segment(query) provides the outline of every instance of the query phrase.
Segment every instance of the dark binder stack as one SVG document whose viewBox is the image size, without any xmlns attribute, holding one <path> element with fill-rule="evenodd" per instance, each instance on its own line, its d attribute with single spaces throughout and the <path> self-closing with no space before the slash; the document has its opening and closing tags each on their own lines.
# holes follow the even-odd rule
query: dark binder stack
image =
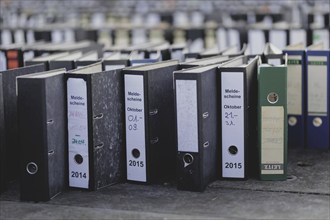
<svg viewBox="0 0 330 220">
<path fill-rule="evenodd" d="M 66 119 L 65 110 L 65 90 L 64 77 L 65 69 L 60 69 L 52 71 L 37 73 L 19 77 L 17 78 L 18 86 L 18 118 L 19 124 L 18 129 L 19 133 L 20 171 L 20 196 L 21 200 L 34 201 L 47 201 L 58 194 L 64 189 L 66 172 L 66 140 L 65 123 Z"/>
<path fill-rule="evenodd" d="M 2 86 L 3 104 L 2 109 L 4 116 L 4 123 L 0 123 L 4 130 L 1 134 L 3 134 L 5 138 L 3 149 L 3 152 L 0 154 L 1 158 L 1 162 L 6 167 L 1 172 L 2 174 L 5 173 L 6 178 L 0 178 L 5 182 L 13 180 L 17 178 L 19 174 L 19 163 L 17 163 L 17 152 L 19 151 L 18 140 L 18 130 L 17 107 L 17 88 L 16 77 L 29 74 L 45 71 L 44 65 L 40 64 L 37 65 L 4 71 L 0 73 L 1 78 L 2 76 Z"/>
<path fill-rule="evenodd" d="M 52 54 L 54 53 L 67 52 L 71 53 L 76 51 L 80 51 L 83 53 L 87 53 L 91 51 L 97 51 L 99 57 L 102 56 L 102 51 L 103 45 L 98 44 L 94 42 L 86 41 L 82 41 L 80 42 L 75 42 L 55 43 L 37 43 L 29 45 L 26 45 L 26 49 L 25 47 L 24 50 L 29 50 L 34 52 L 35 57 Z"/>
<path fill-rule="evenodd" d="M 30 60 L 25 61 L 25 66 L 29 66 L 38 64 L 42 64 L 44 65 L 46 70 L 50 70 L 50 61 L 54 60 L 61 57 L 67 56 L 70 53 L 66 52 L 61 52 L 63 53 L 56 53 L 43 56 L 36 57 Z"/>
<path fill-rule="evenodd" d="M 210 182 L 216 179 L 218 139 L 217 122 L 217 86 L 216 77 L 218 64 L 193 68 L 185 70 L 174 72 L 174 77 L 176 108 L 176 122 L 177 168 L 177 187 L 182 190 L 203 191 Z"/>
<path fill-rule="evenodd" d="M 71 71 L 66 76 L 67 94 L 68 138 L 69 186 L 72 187 L 83 188 L 91 190 L 96 190 L 106 186 L 120 182 L 124 175 L 123 167 L 124 147 L 124 136 L 123 83 L 123 79 L 121 69 L 106 71 L 102 71 L 102 63 L 100 62 Z"/>
<path fill-rule="evenodd" d="M 148 183 L 152 183 L 166 181 L 174 177 L 176 152 L 174 136 L 174 104 L 173 81 L 173 71 L 178 70 L 178 61 L 173 60 L 160 62 L 153 64 L 126 68 L 122 71 L 124 75 L 125 101 L 126 143 L 127 180 Z"/>
<path fill-rule="evenodd" d="M 241 56 L 219 66 L 218 74 L 219 78 L 218 84 L 220 89 L 219 121 L 220 129 L 219 135 L 221 138 L 221 168 L 222 166 L 221 177 L 223 178 L 246 179 L 249 173 L 256 176 L 257 166 L 257 135 L 256 131 L 257 113 L 257 68 L 258 56 L 248 62 L 248 56 Z"/>
<path fill-rule="evenodd" d="M 50 70 L 62 68 L 66 68 L 64 69 L 69 70 L 75 69 L 76 65 L 76 60 L 80 58 L 83 55 L 81 51 L 76 51 L 62 57 L 56 58 L 52 60 L 50 60 L 49 65 Z"/>
<path fill-rule="evenodd" d="M 91 51 L 84 54 L 79 58 L 76 60 L 75 64 L 75 68 L 81 68 L 81 67 L 90 65 L 101 61 L 98 56 L 98 52 L 96 51 Z"/>
<path fill-rule="evenodd" d="M 163 42 L 165 43 L 160 43 L 159 45 L 153 46 L 152 47 L 148 49 L 148 56 L 149 58 L 153 58 L 158 55 L 159 52 L 161 56 L 160 61 L 164 61 L 169 60 L 171 59 L 170 46 L 167 42 Z"/>
<path fill-rule="evenodd" d="M 156 52 L 153 57 L 147 57 L 147 53 L 143 51 L 132 51 L 129 58 L 131 67 L 132 66 L 136 66 L 148 64 L 155 63 L 161 61 L 161 55 L 160 51 L 156 51 Z"/>
<path fill-rule="evenodd" d="M 118 52 L 114 52 L 109 56 L 103 59 L 103 64 L 104 68 L 106 71 L 114 69 L 123 68 L 127 66 L 130 66 L 129 54 L 125 53 Z"/>
<path fill-rule="evenodd" d="M 230 59 L 229 56 L 224 55 L 220 55 L 218 56 L 208 57 L 206 58 L 194 60 L 187 62 L 180 63 L 180 69 L 186 69 L 194 67 L 209 65 L 218 63 L 220 64 L 225 62 L 229 60 Z"/>
</svg>

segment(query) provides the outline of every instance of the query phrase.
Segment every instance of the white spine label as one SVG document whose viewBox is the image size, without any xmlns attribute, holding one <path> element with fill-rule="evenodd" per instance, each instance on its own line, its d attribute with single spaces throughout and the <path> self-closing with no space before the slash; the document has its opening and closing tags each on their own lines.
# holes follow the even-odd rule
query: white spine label
<svg viewBox="0 0 330 220">
<path fill-rule="evenodd" d="M 261 170 L 261 174 L 284 174 L 284 108 L 281 106 L 262 106 L 261 109 Z"/>
<path fill-rule="evenodd" d="M 126 144 L 127 166 L 127 179 L 134 181 L 147 182 L 146 173 L 146 150 L 145 152 L 146 145 L 145 134 L 144 91 L 144 79 L 142 75 L 125 75 L 124 79 L 125 95 L 125 106 L 126 138 Z"/>
<path fill-rule="evenodd" d="M 293 115 L 302 115 L 302 65 L 301 56 L 288 56 L 287 75 L 287 93 L 288 101 L 287 108 L 288 114 Z"/>
<path fill-rule="evenodd" d="M 308 56 L 308 75 L 307 82 L 308 90 L 307 88 L 308 94 L 307 96 L 308 100 L 308 115 L 327 115 L 327 104 L 328 106 L 327 99 L 328 99 L 327 88 L 328 77 L 327 68 L 327 57 L 315 56 Z"/>
<path fill-rule="evenodd" d="M 222 173 L 223 177 L 230 178 L 244 178 L 245 163 L 244 158 L 245 149 L 244 136 L 244 72 L 221 72 L 221 89 L 222 93 L 221 98 L 221 107 L 222 111 L 221 115 L 222 119 Z"/>
<path fill-rule="evenodd" d="M 176 101 L 177 123 L 178 150 L 178 151 L 187 152 L 198 152 L 198 124 L 197 95 L 197 84 L 196 80 L 176 80 Z"/>
<path fill-rule="evenodd" d="M 89 188 L 89 166 L 88 143 L 88 123 L 87 100 L 87 87 L 86 83 L 83 79 L 77 78 L 69 78 L 67 82 L 67 86 L 68 124 L 68 138 L 69 160 L 69 187 Z"/>
</svg>

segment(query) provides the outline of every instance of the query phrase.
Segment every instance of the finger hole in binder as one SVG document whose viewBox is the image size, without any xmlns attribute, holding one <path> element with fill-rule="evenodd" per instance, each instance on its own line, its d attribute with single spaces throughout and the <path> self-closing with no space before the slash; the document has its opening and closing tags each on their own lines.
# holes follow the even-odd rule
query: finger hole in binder
<svg viewBox="0 0 330 220">
<path fill-rule="evenodd" d="M 104 144 L 105 143 L 101 143 L 97 145 L 93 148 L 96 150 L 97 150 L 101 148 L 103 148 Z"/>
<path fill-rule="evenodd" d="M 183 157 L 184 167 L 186 167 L 192 163 L 194 159 L 192 155 L 188 153 L 186 153 Z"/>
<path fill-rule="evenodd" d="M 203 118 L 205 119 L 209 117 L 209 113 L 208 112 L 204 112 L 206 113 L 203 113 Z"/>
<path fill-rule="evenodd" d="M 80 154 L 76 154 L 74 157 L 74 161 L 78 164 L 82 164 L 83 162 L 83 158 Z"/>
<path fill-rule="evenodd" d="M 238 148 L 236 146 L 232 145 L 228 148 L 229 153 L 232 155 L 236 155 L 238 152 Z"/>
<path fill-rule="evenodd" d="M 48 126 L 49 125 L 54 123 L 54 120 L 51 119 L 47 121 Z"/>
<path fill-rule="evenodd" d="M 132 153 L 133 157 L 137 159 L 138 158 L 140 157 L 140 151 L 138 149 L 134 148 L 132 151 Z"/>
<path fill-rule="evenodd" d="M 158 137 L 151 139 L 150 142 L 151 144 L 155 144 L 159 141 Z"/>
<path fill-rule="evenodd" d="M 209 146 L 209 142 L 208 141 L 204 143 L 203 146 L 205 148 L 207 148 Z"/>
<path fill-rule="evenodd" d="M 54 154 L 56 152 L 54 150 L 50 150 L 48 153 L 48 156 L 50 156 Z"/>
<path fill-rule="evenodd" d="M 103 118 L 103 113 L 101 113 L 96 115 L 92 118 L 95 119 L 99 119 Z"/>
<path fill-rule="evenodd" d="M 150 111 L 149 110 L 149 115 L 152 116 L 158 114 L 158 109 L 154 109 Z"/>
<path fill-rule="evenodd" d="M 29 174 L 33 175 L 37 173 L 38 169 L 38 168 L 37 164 L 33 162 L 29 162 L 26 166 L 26 170 Z"/>
</svg>

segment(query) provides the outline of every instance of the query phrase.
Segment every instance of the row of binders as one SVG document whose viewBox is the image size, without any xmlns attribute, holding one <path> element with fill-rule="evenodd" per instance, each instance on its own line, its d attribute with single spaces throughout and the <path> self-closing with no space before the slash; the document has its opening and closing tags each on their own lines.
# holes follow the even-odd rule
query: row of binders
<svg viewBox="0 0 330 220">
<path fill-rule="evenodd" d="M 165 40 L 172 43 L 191 42 L 190 49 L 197 53 L 204 48 L 209 48 L 216 44 L 221 50 L 226 48 L 229 45 L 243 45 L 244 41 L 250 44 L 250 49 L 252 54 L 261 53 L 266 43 L 269 42 L 283 50 L 288 44 L 293 44 L 302 42 L 304 46 L 324 42 L 325 48 L 329 48 L 329 30 L 327 27 L 323 28 L 307 29 L 292 27 L 288 24 L 281 22 L 275 24 L 271 27 L 265 27 L 262 23 L 251 26 L 234 27 L 227 27 L 220 25 L 212 24 L 197 26 L 169 27 L 160 25 L 155 28 L 146 28 L 142 26 L 130 26 L 106 27 L 102 27 L 102 29 L 92 28 L 87 29 L 67 27 L 58 27 L 49 25 L 46 29 L 0 29 L 0 39 L 3 45 L 7 45 L 13 43 L 33 43 L 41 40 L 54 43 L 72 42 L 76 41 L 89 40 L 109 45 L 121 45 L 138 44 L 156 40 Z"/>
<path fill-rule="evenodd" d="M 78 67 L 76 63 L 81 54 L 97 53 L 97 48 L 90 51 L 59 52 L 25 61 L 25 67 L 0 72 L 1 184 L 2 190 L 6 183 L 19 175 L 21 200 L 47 201 L 68 187 L 96 190 L 125 180 L 149 184 L 166 182 L 176 179 L 179 190 L 203 191 L 210 182 L 217 179 L 245 179 L 258 177 L 262 180 L 285 180 L 287 175 L 287 143 L 294 139 L 299 146 L 305 135 L 309 147 L 329 148 L 329 50 L 322 50 L 315 45 L 297 52 L 299 44 L 291 46 L 284 54 L 280 53 L 270 44 L 261 55 L 219 55 L 181 63 L 177 60 L 165 60 L 168 50 L 159 45 L 155 48 L 143 52 L 135 48 L 127 54 L 123 51 Z"/>
</svg>

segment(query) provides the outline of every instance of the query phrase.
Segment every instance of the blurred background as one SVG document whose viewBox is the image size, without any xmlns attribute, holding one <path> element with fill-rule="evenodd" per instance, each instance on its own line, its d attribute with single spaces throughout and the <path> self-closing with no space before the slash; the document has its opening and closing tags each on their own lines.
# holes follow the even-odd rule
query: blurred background
<svg viewBox="0 0 330 220">
<path fill-rule="evenodd" d="M 4 45 L 15 43 L 31 43 L 42 40 L 56 43 L 89 40 L 101 43 L 106 47 L 117 45 L 126 46 L 151 41 L 165 40 L 172 44 L 188 43 L 190 52 L 201 51 L 212 47 L 221 50 L 236 44 L 240 49 L 245 42 L 250 44 L 250 53 L 261 53 L 266 42 L 270 42 L 282 50 L 287 44 L 302 43 L 306 46 L 323 41 L 325 48 L 329 48 L 329 13 L 330 3 L 326 0 L 230 0 L 141 0 L 30 0 L 1 0 L 1 14 L 0 19 L 1 27 L 0 44 Z"/>
</svg>

